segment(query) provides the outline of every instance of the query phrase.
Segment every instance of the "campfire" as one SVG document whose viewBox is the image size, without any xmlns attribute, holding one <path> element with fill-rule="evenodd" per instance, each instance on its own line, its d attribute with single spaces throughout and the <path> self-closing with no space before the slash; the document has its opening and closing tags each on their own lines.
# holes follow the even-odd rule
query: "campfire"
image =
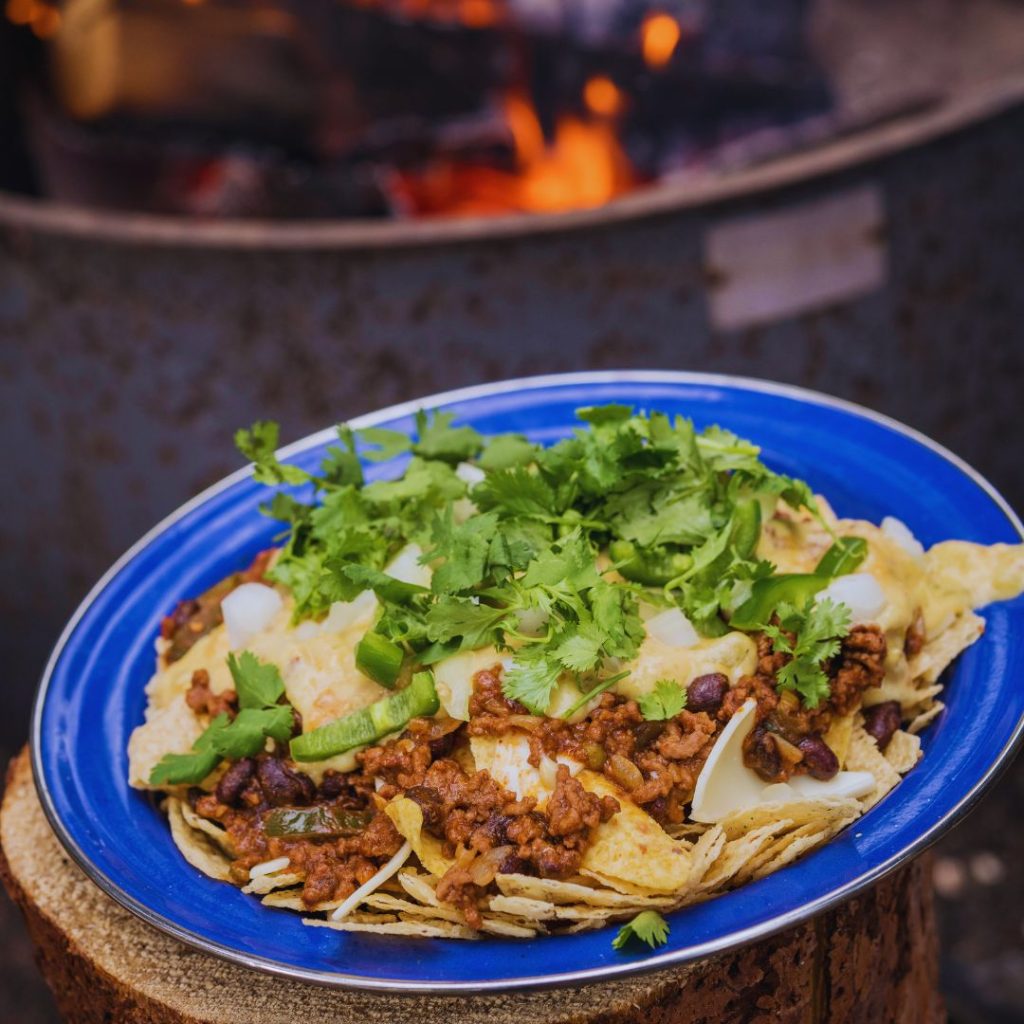
<svg viewBox="0 0 1024 1024">
<path fill-rule="evenodd" d="M 25 141 L 39 193 L 93 206 L 212 217 L 420 217 L 552 212 L 600 206 L 628 191 L 705 168 L 748 138 L 781 149 L 791 144 L 798 127 L 829 109 L 828 85 L 803 43 L 810 0 L 789 0 L 766 7 L 761 0 L 160 0 L 6 0 L 7 31 L 38 36 L 39 59 L 20 84 Z"/>
</svg>

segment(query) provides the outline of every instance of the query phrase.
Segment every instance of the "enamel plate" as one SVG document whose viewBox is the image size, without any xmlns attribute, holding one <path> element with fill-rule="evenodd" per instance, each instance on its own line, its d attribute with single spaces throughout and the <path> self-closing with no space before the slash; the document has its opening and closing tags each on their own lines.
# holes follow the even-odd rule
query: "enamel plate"
<svg viewBox="0 0 1024 1024">
<path fill-rule="evenodd" d="M 576 935 L 522 940 L 491 938 L 470 942 L 349 934 L 304 927 L 296 914 L 262 907 L 257 900 L 191 869 L 172 843 L 167 823 L 149 796 L 128 788 L 126 747 L 130 731 L 143 720 L 145 684 L 153 670 L 153 643 L 161 618 L 180 598 L 198 594 L 251 559 L 281 528 L 257 511 L 268 492 L 242 470 L 190 502 L 137 543 L 92 590 L 60 638 L 43 677 L 34 714 L 32 745 L 36 781 L 48 819 L 71 856 L 104 891 L 150 924 L 197 948 L 257 969 L 329 985 L 392 991 L 472 991 L 566 985 L 624 975 L 719 953 L 785 928 L 853 895 L 931 844 L 965 814 L 1011 757 L 1024 728 L 1024 690 L 1017 683 L 1024 665 L 1024 600 L 986 609 L 987 632 L 956 664 L 943 697 L 949 708 L 923 736 L 925 757 L 892 794 L 825 847 L 765 879 L 671 915 L 669 943 L 653 953 L 612 950 L 613 927 Z M 1024 536 L 1021 523 L 997 492 L 971 468 L 931 441 L 891 420 L 819 394 L 756 381 L 681 373 L 636 372 L 565 375 L 486 385 L 431 397 L 360 418 L 352 425 L 411 430 L 416 408 L 445 408 L 483 433 L 518 431 L 539 442 L 552 442 L 571 431 L 576 407 L 615 402 L 692 417 L 699 428 L 715 422 L 759 443 L 771 467 L 806 479 L 829 498 L 840 515 L 877 521 L 895 514 L 927 545 L 948 538 L 1012 543 Z M 312 469 L 335 434 L 330 429 L 287 448 L 284 456 Z M 370 479 L 395 472 L 395 466 L 367 466 Z"/>
</svg>

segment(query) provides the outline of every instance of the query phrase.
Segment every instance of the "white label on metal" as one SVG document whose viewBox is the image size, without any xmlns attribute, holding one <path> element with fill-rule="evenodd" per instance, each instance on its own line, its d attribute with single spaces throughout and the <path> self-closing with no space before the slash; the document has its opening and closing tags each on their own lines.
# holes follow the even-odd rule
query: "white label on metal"
<svg viewBox="0 0 1024 1024">
<path fill-rule="evenodd" d="M 714 227 L 706 237 L 706 262 L 709 274 L 709 303 L 712 326 L 718 330 L 733 330 L 770 322 L 854 298 L 880 288 L 886 277 L 883 200 L 877 186 L 864 186 L 822 199 L 804 202 L 779 211 L 732 220 Z"/>
</svg>

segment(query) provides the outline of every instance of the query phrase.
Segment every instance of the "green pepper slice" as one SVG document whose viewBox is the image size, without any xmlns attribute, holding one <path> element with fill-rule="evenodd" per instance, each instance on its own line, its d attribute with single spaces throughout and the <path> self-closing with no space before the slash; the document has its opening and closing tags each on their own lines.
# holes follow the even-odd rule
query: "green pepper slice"
<svg viewBox="0 0 1024 1024">
<path fill-rule="evenodd" d="M 609 555 L 624 578 L 646 586 L 662 586 L 686 572 L 692 565 L 692 557 L 688 554 L 680 552 L 657 555 L 643 551 L 631 542 L 624 540 L 614 540 L 609 547 Z"/>
<path fill-rule="evenodd" d="M 264 819 L 264 831 L 267 836 L 278 838 L 299 839 L 320 837 L 324 838 L 358 834 L 366 828 L 373 816 L 368 812 L 349 811 L 323 806 L 302 808 L 287 807 L 274 810 Z"/>
<path fill-rule="evenodd" d="M 394 689 L 404 660 L 404 650 L 379 634 L 371 631 L 365 634 L 356 647 L 355 662 L 358 670 L 380 685 L 388 689 Z"/>
<path fill-rule="evenodd" d="M 748 631 L 756 629 L 769 621 L 776 608 L 783 603 L 789 603 L 802 608 L 810 598 L 828 585 L 830 577 L 813 574 L 781 574 L 756 581 L 753 585 L 750 597 L 732 614 L 730 621 L 731 628 Z"/>
<path fill-rule="evenodd" d="M 868 555 L 868 542 L 862 537 L 841 537 L 834 542 L 821 558 L 815 569 L 815 574 L 832 578 L 848 574 L 856 570 Z"/>
<path fill-rule="evenodd" d="M 412 718 L 435 715 L 440 705 L 431 672 L 420 672 L 415 674 L 407 687 L 352 713 L 295 738 L 291 742 L 291 756 L 298 761 L 311 762 L 324 760 L 355 748 L 372 744 L 384 736 L 400 729 Z"/>
</svg>

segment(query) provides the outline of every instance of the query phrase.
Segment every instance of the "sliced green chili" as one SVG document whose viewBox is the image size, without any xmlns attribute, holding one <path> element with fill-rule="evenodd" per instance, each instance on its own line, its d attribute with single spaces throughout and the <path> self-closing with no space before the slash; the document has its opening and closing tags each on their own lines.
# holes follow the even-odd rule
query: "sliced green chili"
<svg viewBox="0 0 1024 1024">
<path fill-rule="evenodd" d="M 841 537 L 834 542 L 821 558 L 815 570 L 816 575 L 832 578 L 848 574 L 854 572 L 866 558 L 868 551 L 868 542 L 862 537 Z"/>
<path fill-rule="evenodd" d="M 378 633 L 368 631 L 358 643 L 355 653 L 356 667 L 365 675 L 387 689 L 393 689 L 400 673 L 404 657 L 404 650 Z"/>
<path fill-rule="evenodd" d="M 731 616 L 730 624 L 734 629 L 753 630 L 768 622 L 777 607 L 784 602 L 803 608 L 808 599 L 828 585 L 831 578 L 815 574 L 781 574 L 756 581 L 753 585 L 751 595 Z"/>
<path fill-rule="evenodd" d="M 298 761 L 311 762 L 323 760 L 375 742 L 384 736 L 403 728 L 413 717 L 430 716 L 436 713 L 440 705 L 431 672 L 419 672 L 414 675 L 408 686 L 368 706 L 295 738 L 291 742 L 291 755 Z"/>
<path fill-rule="evenodd" d="M 281 808 L 271 811 L 264 820 L 264 832 L 269 837 L 294 839 L 353 835 L 365 830 L 372 817 L 370 812 L 348 811 L 330 807 L 319 806 L 303 808 Z"/>
<path fill-rule="evenodd" d="M 680 552 L 660 554 L 654 554 L 643 551 L 631 542 L 624 540 L 614 540 L 609 547 L 609 554 L 622 576 L 629 580 L 647 586 L 663 586 L 671 580 L 685 573 L 692 565 L 692 558 L 689 554 Z"/>
</svg>

